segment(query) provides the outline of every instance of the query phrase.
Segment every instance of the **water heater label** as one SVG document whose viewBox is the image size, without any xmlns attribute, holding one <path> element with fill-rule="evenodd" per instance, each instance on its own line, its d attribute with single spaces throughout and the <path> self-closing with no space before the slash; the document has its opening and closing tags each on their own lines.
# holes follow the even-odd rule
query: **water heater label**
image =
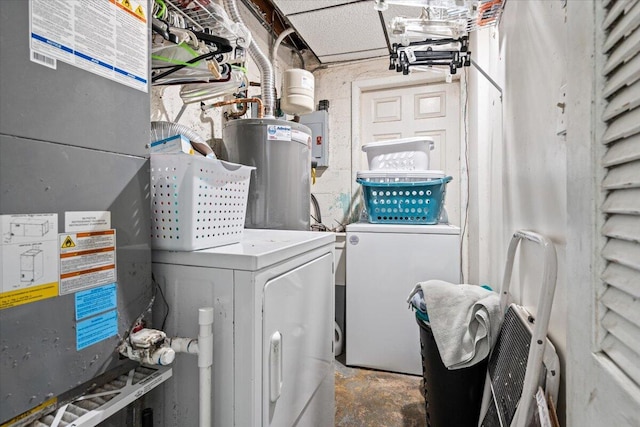
<svg viewBox="0 0 640 427">
<path fill-rule="evenodd" d="M 310 148 L 311 148 L 311 136 L 307 133 L 297 130 L 293 129 L 292 132 L 292 140 L 298 142 L 305 144 Z"/>
<path fill-rule="evenodd" d="M 48 298 L 57 296 L 59 282 L 57 245 L 58 223 L 58 214 L 28 214 L 0 215 L 0 309 L 12 307 Z"/>
<path fill-rule="evenodd" d="M 290 126 L 276 125 L 267 125 L 267 140 L 275 140 L 292 141 L 292 131 Z"/>
<path fill-rule="evenodd" d="M 314 79 L 306 76 L 302 76 L 301 82 L 301 86 L 306 89 L 313 91 L 314 89 Z"/>
<path fill-rule="evenodd" d="M 88 319 L 81 322 L 77 323 L 76 327 L 77 349 L 78 351 L 111 337 L 117 335 L 118 330 L 117 315 L 117 310 L 114 310 Z"/>
<path fill-rule="evenodd" d="M 117 285 L 114 283 L 108 285 L 99 287 L 84 291 L 75 294 L 75 303 L 76 321 L 110 310 L 117 308 Z"/>
</svg>

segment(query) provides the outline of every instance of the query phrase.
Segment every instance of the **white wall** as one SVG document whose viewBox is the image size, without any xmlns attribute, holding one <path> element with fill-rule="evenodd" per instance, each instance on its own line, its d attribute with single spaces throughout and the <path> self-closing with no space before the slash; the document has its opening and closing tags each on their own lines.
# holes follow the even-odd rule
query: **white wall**
<svg viewBox="0 0 640 427">
<path fill-rule="evenodd" d="M 352 137 L 354 131 L 351 127 L 352 119 L 352 83 L 354 82 L 388 76 L 395 77 L 398 73 L 388 70 L 388 58 L 382 58 L 355 62 L 339 65 L 326 66 L 312 70 L 315 78 L 315 95 L 316 101 L 323 99 L 330 100 L 329 115 L 329 166 L 323 170 L 319 170 L 318 178 L 311 190 L 318 200 L 321 208 L 323 223 L 331 229 L 354 221 L 358 212 L 350 212 L 351 202 L 357 203 L 359 195 L 353 193 L 353 184 L 356 172 L 352 170 Z"/>
<path fill-rule="evenodd" d="M 492 82 L 487 78 L 474 66 L 465 70 L 466 82 L 469 95 L 467 109 L 468 147 L 467 151 L 470 165 L 469 172 L 469 191 L 470 195 L 468 216 L 468 247 L 467 254 L 470 283 L 485 283 L 497 288 L 500 283 L 504 262 L 503 257 L 495 257 L 489 252 L 505 254 L 509 236 L 503 226 L 502 192 L 503 188 L 503 121 L 504 63 L 500 58 L 499 31 L 495 28 L 488 28 L 472 34 L 470 45 L 474 60 L 478 67 L 491 78 Z"/>
<path fill-rule="evenodd" d="M 570 47 L 565 23 L 566 13 L 560 1 L 529 2 L 515 1 L 507 3 L 499 29 L 478 34 L 472 49 L 479 63 L 503 88 L 503 96 L 476 71 L 470 71 L 471 177 L 470 238 L 469 257 L 472 282 L 500 285 L 505 262 L 507 245 L 513 232 L 518 229 L 534 230 L 552 239 L 558 254 L 558 277 L 549 333 L 560 355 L 562 372 L 566 372 L 567 348 L 566 247 L 569 224 L 567 212 L 567 144 L 565 138 L 556 134 L 556 124 L 561 111 L 556 105 L 560 100 L 560 89 L 567 80 L 566 52 Z M 520 285 L 511 289 L 516 301 L 522 301 L 527 308 L 536 307 L 542 267 L 540 253 L 534 245 L 524 245 L 517 257 L 512 283 Z M 560 408 L 564 418 L 565 396 L 563 375 Z"/>
</svg>

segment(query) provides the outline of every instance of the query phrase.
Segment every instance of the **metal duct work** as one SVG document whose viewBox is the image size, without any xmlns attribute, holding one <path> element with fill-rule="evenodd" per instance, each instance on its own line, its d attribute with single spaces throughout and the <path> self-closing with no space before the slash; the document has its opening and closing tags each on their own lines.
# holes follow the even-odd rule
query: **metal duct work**
<svg viewBox="0 0 640 427">
<path fill-rule="evenodd" d="M 158 141 L 179 134 L 183 135 L 189 139 L 193 148 L 204 156 L 215 158 L 215 155 L 212 149 L 203 138 L 189 127 L 174 122 L 158 121 L 151 121 L 151 142 Z"/>
<path fill-rule="evenodd" d="M 267 56 L 262 51 L 257 44 L 253 37 L 249 47 L 249 53 L 259 68 L 261 75 L 261 86 L 262 98 L 264 106 L 264 114 L 266 118 L 273 118 L 275 107 L 275 79 L 273 67 Z M 223 4 L 229 15 L 232 20 L 238 23 L 244 24 L 237 8 L 236 0 L 224 0 Z"/>
</svg>

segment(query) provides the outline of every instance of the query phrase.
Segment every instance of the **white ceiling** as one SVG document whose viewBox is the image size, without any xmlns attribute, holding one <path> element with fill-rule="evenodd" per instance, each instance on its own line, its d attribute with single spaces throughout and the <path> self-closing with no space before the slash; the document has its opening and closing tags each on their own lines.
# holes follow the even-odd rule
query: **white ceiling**
<svg viewBox="0 0 640 427">
<path fill-rule="evenodd" d="M 379 57 L 388 57 L 389 51 L 385 30 L 378 11 L 374 9 L 375 2 L 371 0 L 272 0 L 275 6 L 289 21 L 299 37 L 301 37 L 322 63 L 327 63 Z M 416 17 L 420 15 L 421 8 L 391 5 L 388 10 L 381 13 L 386 26 L 396 16 Z M 398 42 L 392 38 L 389 43 Z"/>
</svg>

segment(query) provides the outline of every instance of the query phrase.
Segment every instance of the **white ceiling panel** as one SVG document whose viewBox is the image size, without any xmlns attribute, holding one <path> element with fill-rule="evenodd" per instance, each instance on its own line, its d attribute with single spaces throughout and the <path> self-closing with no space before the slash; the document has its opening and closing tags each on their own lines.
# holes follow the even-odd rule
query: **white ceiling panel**
<svg viewBox="0 0 640 427">
<path fill-rule="evenodd" d="M 362 1 L 363 0 L 273 0 L 273 2 L 278 9 L 285 15 L 289 15 L 304 12 L 320 9 Z M 373 2 L 371 2 L 372 7 L 373 9 Z"/>
<path fill-rule="evenodd" d="M 336 7 L 321 9 L 309 12 L 296 14 L 288 16 L 291 23 L 310 48 L 319 58 L 337 54 L 358 53 L 380 49 L 386 49 L 387 45 L 382 26 L 377 11 L 374 10 L 372 1 L 361 1 Z"/>
<path fill-rule="evenodd" d="M 355 60 L 372 58 L 379 57 L 388 57 L 389 53 L 388 48 L 378 49 L 352 53 L 346 53 L 330 55 L 320 56 L 318 59 L 323 63 L 337 62 L 344 61 L 350 61 Z"/>
</svg>

